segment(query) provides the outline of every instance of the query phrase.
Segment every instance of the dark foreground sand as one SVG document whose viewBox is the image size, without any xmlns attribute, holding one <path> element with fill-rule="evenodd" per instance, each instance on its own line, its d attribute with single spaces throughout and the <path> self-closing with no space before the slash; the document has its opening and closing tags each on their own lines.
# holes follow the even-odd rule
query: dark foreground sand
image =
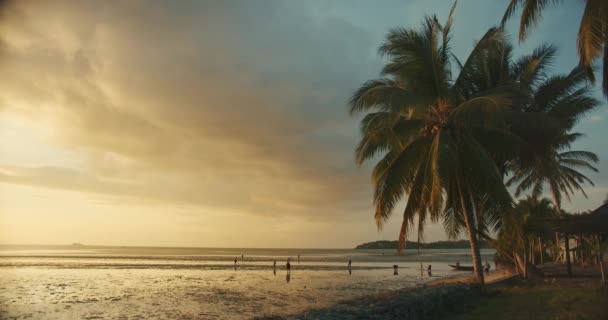
<svg viewBox="0 0 608 320">
<path fill-rule="evenodd" d="M 426 318 L 440 309 L 447 309 L 456 311 L 464 302 L 481 294 L 480 290 L 471 284 L 473 279 L 471 275 L 467 275 L 440 279 L 422 284 L 417 287 L 391 291 L 339 303 L 329 308 L 309 310 L 303 313 L 284 317 L 271 315 L 253 318 L 259 320 L 314 319 L 419 319 Z M 498 284 L 518 276 L 510 272 L 499 272 L 486 275 L 486 284 Z"/>
</svg>

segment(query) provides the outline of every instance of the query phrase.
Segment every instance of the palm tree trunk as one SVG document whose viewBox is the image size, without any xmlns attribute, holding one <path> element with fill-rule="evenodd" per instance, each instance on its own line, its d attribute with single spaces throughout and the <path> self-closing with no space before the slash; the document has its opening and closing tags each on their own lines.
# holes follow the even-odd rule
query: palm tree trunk
<svg viewBox="0 0 608 320">
<path fill-rule="evenodd" d="M 518 273 L 519 273 L 521 278 L 524 279 L 525 277 L 525 269 L 524 262 L 519 253 L 515 251 L 514 251 L 513 255 L 514 254 L 517 270 L 518 268 Z"/>
<path fill-rule="evenodd" d="M 555 263 L 559 262 L 560 258 L 561 247 L 560 246 L 559 235 L 556 231 L 555 235 L 555 239 L 556 247 L 554 251 L 555 255 L 554 257 L 554 261 Z"/>
<path fill-rule="evenodd" d="M 517 253 L 514 251 L 513 250 L 512 257 L 513 255 L 513 260 L 515 267 L 516 270 L 520 276 L 521 277 L 523 277 L 523 272 L 520 267 Z"/>
<path fill-rule="evenodd" d="M 475 222 L 471 213 L 467 208 L 466 202 L 463 193 L 459 180 L 457 183 L 464 217 L 470 244 L 473 261 L 474 268 L 475 280 L 479 285 L 484 285 L 484 276 L 482 267 L 481 263 L 481 259 L 479 247 L 477 239 L 477 232 L 475 226 Z"/>
<path fill-rule="evenodd" d="M 524 259 L 523 263 L 524 271 L 523 270 L 524 275 L 524 279 L 527 279 L 528 277 L 528 261 L 529 263 L 528 257 L 528 253 L 526 252 L 528 248 L 528 244 L 526 240 L 524 240 L 524 244 L 523 248 L 524 250 L 523 255 Z"/>
<path fill-rule="evenodd" d="M 583 234 L 581 232 L 578 236 L 579 239 L 581 239 L 581 263 L 583 266 L 583 268 L 587 267 L 585 265 L 585 238 L 583 238 Z"/>
<path fill-rule="evenodd" d="M 471 207 L 471 209 L 474 219 L 475 231 L 476 229 L 475 235 L 477 240 L 479 240 L 479 236 L 477 231 L 479 230 L 479 219 L 478 214 L 476 208 L 475 202 L 473 196 L 471 192 L 469 192 L 469 199 Z"/>
<path fill-rule="evenodd" d="M 571 262 L 570 256 L 569 237 L 568 233 L 566 231 L 565 236 L 565 249 L 567 268 L 567 272 L 569 277 L 573 276 L 572 275 Z"/>
<path fill-rule="evenodd" d="M 535 251 L 534 248 L 534 240 L 531 240 L 530 245 L 530 259 L 532 264 L 535 265 L 536 265 Z"/>
<path fill-rule="evenodd" d="M 606 276 L 604 266 L 603 258 L 603 254 L 601 246 L 601 237 L 598 233 L 597 237 L 598 255 L 599 264 L 601 273 L 602 281 L 603 286 L 606 286 Z"/>
<path fill-rule="evenodd" d="M 540 237 L 538 238 L 539 244 L 539 248 L 540 260 L 540 264 L 544 266 L 544 262 L 543 247 L 541 238 Z"/>
</svg>

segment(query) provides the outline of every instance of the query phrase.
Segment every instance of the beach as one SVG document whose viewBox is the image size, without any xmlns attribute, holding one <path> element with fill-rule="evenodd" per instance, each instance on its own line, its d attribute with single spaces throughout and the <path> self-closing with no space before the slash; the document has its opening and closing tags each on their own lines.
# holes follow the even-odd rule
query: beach
<svg viewBox="0 0 608 320">
<path fill-rule="evenodd" d="M 4 247 L 0 248 L 0 318 L 91 319 L 248 319 L 258 316 L 287 316 L 304 312 L 310 309 L 328 308 L 339 303 L 372 295 L 376 296 L 419 286 L 433 281 L 470 274 L 466 272 L 453 271 L 446 265 L 458 260 L 463 264 L 470 263 L 466 250 L 407 250 L 403 256 L 396 256 L 393 250 L 261 249 L 228 249 L 65 246 L 61 247 Z M 291 257 L 292 270 L 289 277 L 284 264 Z M 399 265 L 399 275 L 393 275 L 393 264 Z M 348 273 L 347 262 L 352 259 L 352 274 Z M 490 259 L 493 252 L 487 249 L 484 254 Z M 428 264 L 432 265 L 431 277 L 426 270 Z M 276 258 L 277 262 L 276 275 L 272 266 Z M 297 261 L 297 254 L 301 254 L 301 262 Z M 425 270 L 420 270 L 421 262 Z"/>
</svg>

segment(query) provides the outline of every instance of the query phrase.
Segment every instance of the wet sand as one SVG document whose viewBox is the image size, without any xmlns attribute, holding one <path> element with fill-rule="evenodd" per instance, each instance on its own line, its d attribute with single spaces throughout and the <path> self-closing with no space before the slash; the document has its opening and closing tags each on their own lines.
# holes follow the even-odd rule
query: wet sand
<svg viewBox="0 0 608 320">
<path fill-rule="evenodd" d="M 244 262 L 239 251 L 236 271 L 233 262 L 237 250 L 219 253 L 200 250 L 205 255 L 172 255 L 164 249 L 162 255 L 148 249 L 143 256 L 112 248 L 112 251 L 86 252 L 36 252 L 32 254 L 11 251 L 0 255 L 0 319 L 246 319 L 265 314 L 288 315 L 312 309 L 326 308 L 367 296 L 378 296 L 406 288 L 414 288 L 426 282 L 469 272 L 452 271 L 448 264 L 458 259 L 466 264 L 466 254 L 460 251 L 411 253 L 405 256 L 384 256 L 375 252 L 364 252 L 356 250 L 318 250 L 302 254 L 300 263 L 292 259 L 292 271 L 288 278 L 283 257 L 291 254 L 286 250 L 255 252 L 260 255 L 246 254 Z M 393 276 L 393 264 L 399 264 L 399 275 Z M 433 266 L 432 276 L 425 271 L 428 264 Z M 352 274 L 348 272 L 347 263 L 352 258 Z M 272 271 L 274 259 L 278 260 L 276 274 Z M 193 253 L 180 249 L 179 253 Z M 421 262 L 425 270 L 420 270 Z"/>
<path fill-rule="evenodd" d="M 442 278 L 434 280 L 424 283 L 424 286 L 433 286 L 453 284 L 457 283 L 461 283 L 470 284 L 474 282 L 474 277 L 471 273 L 466 275 L 459 275 Z M 518 275 L 510 271 L 494 271 L 484 275 L 484 280 L 486 284 L 491 284 L 510 279 Z"/>
</svg>

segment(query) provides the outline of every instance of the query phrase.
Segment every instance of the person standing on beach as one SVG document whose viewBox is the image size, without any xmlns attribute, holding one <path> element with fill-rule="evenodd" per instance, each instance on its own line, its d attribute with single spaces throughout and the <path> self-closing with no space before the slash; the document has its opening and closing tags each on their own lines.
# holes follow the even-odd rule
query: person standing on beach
<svg viewBox="0 0 608 320">
<path fill-rule="evenodd" d="M 289 283 L 291 278 L 291 265 L 289 260 L 288 258 L 286 265 L 287 274 L 286 275 L 286 279 L 287 283 Z"/>
<path fill-rule="evenodd" d="M 234 262 L 234 268 L 236 271 L 237 267 L 237 257 L 235 257 Z"/>
<path fill-rule="evenodd" d="M 484 268 L 484 271 L 489 272 L 490 268 L 490 265 L 487 260 L 485 260 L 483 268 Z"/>
<path fill-rule="evenodd" d="M 276 260 L 274 260 L 273 265 L 273 273 L 276 277 L 276 262 L 277 264 Z"/>
<path fill-rule="evenodd" d="M 298 261 L 298 265 L 300 262 L 300 254 L 298 254 L 298 259 L 297 257 Z"/>
<path fill-rule="evenodd" d="M 348 269 L 349 275 L 352 275 L 352 263 L 351 259 L 349 259 L 348 264 Z"/>
</svg>

